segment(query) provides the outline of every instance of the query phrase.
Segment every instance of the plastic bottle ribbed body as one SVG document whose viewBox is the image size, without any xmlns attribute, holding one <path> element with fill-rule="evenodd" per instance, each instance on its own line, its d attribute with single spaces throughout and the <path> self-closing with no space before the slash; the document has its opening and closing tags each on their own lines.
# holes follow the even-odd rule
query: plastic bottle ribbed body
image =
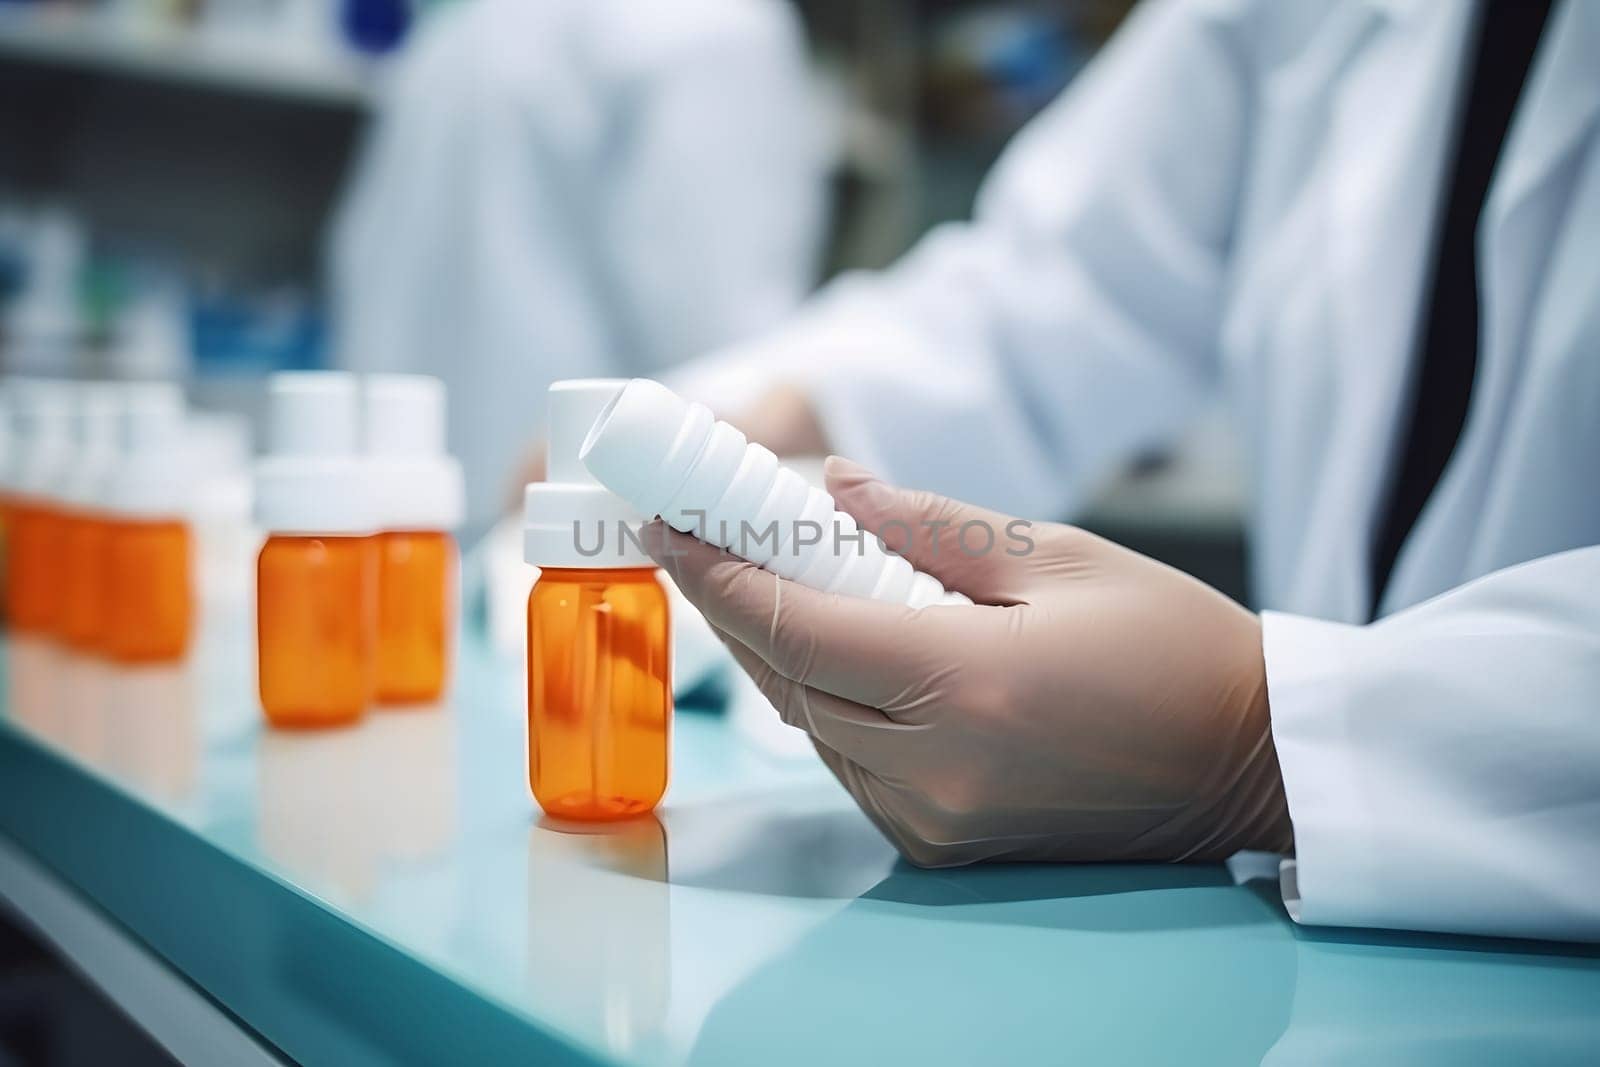
<svg viewBox="0 0 1600 1067">
<path fill-rule="evenodd" d="M 597 419 L 580 453 L 587 468 L 603 484 L 644 515 L 660 515 L 671 527 L 722 547 L 781 576 L 824 591 L 918 607 L 939 603 L 969 604 L 967 597 L 946 591 L 937 579 L 915 569 L 876 537 L 861 530 L 851 516 L 835 508 L 832 497 L 780 463 L 770 450 L 751 442 L 729 423 L 717 421 L 705 406 L 685 401 L 647 378 L 631 380 Z"/>
</svg>

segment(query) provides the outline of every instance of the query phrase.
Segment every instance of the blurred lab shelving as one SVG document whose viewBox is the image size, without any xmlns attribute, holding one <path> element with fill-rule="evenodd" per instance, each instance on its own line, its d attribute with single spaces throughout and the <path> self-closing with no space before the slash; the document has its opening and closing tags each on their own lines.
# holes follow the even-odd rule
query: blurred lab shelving
<svg viewBox="0 0 1600 1067">
<path fill-rule="evenodd" d="M 116 374 L 136 332 L 162 347 L 182 349 L 160 373 L 193 373 L 200 398 L 238 408 L 239 379 L 252 373 L 319 360 L 321 327 L 316 305 L 321 236 L 381 76 L 382 60 L 341 39 L 340 4 L 298 2 L 175 5 L 0 0 L 0 101 L 0 207 L 11 227 L 11 255 L 31 247 L 28 229 L 42 224 L 67 234 L 79 269 L 77 308 L 63 295 L 51 320 L 72 328 L 54 341 L 71 352 L 72 365 L 25 365 L 14 329 L 7 338 L 6 367 L 35 373 Z"/>
<path fill-rule="evenodd" d="M 310 104 L 363 108 L 371 102 L 377 69 L 371 62 L 328 50 L 268 44 L 239 32 L 150 27 L 135 30 L 97 11 L 49 6 L 0 4 L 0 58 L 42 64 L 86 73 L 125 76 L 224 91 L 267 95 Z"/>
<path fill-rule="evenodd" d="M 333 4 L 238 5 L 240 10 L 322 11 L 324 25 L 308 28 L 304 16 L 231 20 L 219 26 L 202 3 L 191 20 L 129 16 L 124 5 L 0 0 L 0 98 L 23 103 L 0 112 L 0 191 L 49 196 L 80 209 L 94 231 L 146 246 L 164 242 L 180 260 L 203 268 L 316 286 L 321 232 L 370 108 L 381 89 L 384 61 L 338 42 Z M 909 246 L 928 224 L 965 213 L 979 179 L 1008 135 L 1060 87 L 1115 22 L 1131 0 L 796 0 L 817 61 L 821 102 L 838 134 L 837 213 L 827 271 L 884 265 Z"/>
</svg>

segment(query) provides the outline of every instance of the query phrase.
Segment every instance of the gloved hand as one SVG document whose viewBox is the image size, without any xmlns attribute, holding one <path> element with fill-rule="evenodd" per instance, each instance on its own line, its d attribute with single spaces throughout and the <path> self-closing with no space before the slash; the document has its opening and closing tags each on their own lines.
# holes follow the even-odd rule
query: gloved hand
<svg viewBox="0 0 1600 1067">
<path fill-rule="evenodd" d="M 1254 615 L 1187 575 L 1078 529 L 1056 524 L 1028 524 L 936 496 L 893 488 L 837 457 L 827 462 L 827 485 L 839 507 L 950 588 L 972 596 L 977 606 L 909 608 L 815 592 L 657 524 L 646 542 L 689 600 L 697 606 L 788 724 L 807 730 L 826 764 L 907 860 L 922 866 L 951 866 L 985 860 L 1217 860 L 1245 848 L 1287 850 L 1293 837 L 1270 729 L 1260 626 Z"/>
</svg>

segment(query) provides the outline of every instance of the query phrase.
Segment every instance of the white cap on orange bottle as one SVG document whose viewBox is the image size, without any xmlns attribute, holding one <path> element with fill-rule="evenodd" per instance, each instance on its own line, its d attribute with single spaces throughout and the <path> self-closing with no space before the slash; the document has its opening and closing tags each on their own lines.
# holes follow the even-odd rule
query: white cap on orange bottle
<svg viewBox="0 0 1600 1067">
<path fill-rule="evenodd" d="M 269 379 L 266 453 L 257 461 L 255 473 L 255 512 L 257 524 L 271 533 L 357 535 L 375 532 L 380 524 L 369 470 L 360 451 L 358 381 L 351 373 L 329 372 L 282 372 Z"/>
<path fill-rule="evenodd" d="M 638 533 L 643 520 L 639 512 L 598 482 L 579 460 L 579 452 L 593 422 L 627 383 L 619 379 L 577 379 L 554 382 L 548 390 L 548 480 L 526 486 L 524 498 L 524 561 L 536 566 L 586 569 L 655 567 L 654 562 L 643 549 Z"/>
<path fill-rule="evenodd" d="M 58 500 L 61 478 L 71 463 L 73 450 L 72 419 L 73 385 L 63 380 L 25 378 L 13 380 L 10 389 L 13 406 L 16 446 L 6 489 L 21 497 L 44 501 Z"/>
<path fill-rule="evenodd" d="M 447 397 L 445 384 L 438 378 L 414 374 L 374 374 L 366 376 L 363 392 L 363 420 L 366 453 L 377 501 L 379 526 L 391 530 L 450 530 L 460 525 L 464 517 L 464 486 L 460 464 L 448 454 L 446 441 Z"/>
<path fill-rule="evenodd" d="M 119 435 L 123 398 L 118 385 L 108 382 L 90 382 L 75 388 L 72 416 L 75 452 L 61 480 L 61 498 L 77 509 L 97 509 L 103 506 L 108 479 L 119 460 Z"/>
<path fill-rule="evenodd" d="M 182 387 L 171 381 L 128 382 L 119 387 L 121 398 L 118 437 L 119 458 L 106 479 L 102 499 L 107 511 L 128 518 L 159 520 L 181 519 L 186 515 L 192 493 L 192 461 L 185 447 L 186 404 Z"/>
</svg>

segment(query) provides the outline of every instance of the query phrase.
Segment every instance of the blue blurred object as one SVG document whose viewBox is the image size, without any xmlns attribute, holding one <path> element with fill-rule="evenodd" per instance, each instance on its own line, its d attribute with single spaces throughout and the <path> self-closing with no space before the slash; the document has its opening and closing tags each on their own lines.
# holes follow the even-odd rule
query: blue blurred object
<svg viewBox="0 0 1600 1067">
<path fill-rule="evenodd" d="M 341 25 L 347 39 L 356 50 L 374 54 L 390 52 L 403 41 L 411 21 L 411 8 L 408 0 L 344 0 L 341 16 Z"/>
<path fill-rule="evenodd" d="M 326 333 L 324 316 L 312 302 L 294 293 L 265 296 L 247 296 L 234 293 L 202 293 L 194 295 L 190 322 L 195 372 L 199 375 L 220 377 L 264 374 L 282 370 L 320 369 L 326 365 Z"/>
<path fill-rule="evenodd" d="M 1057 96 L 1087 60 L 1091 50 L 1069 33 L 1065 27 L 1045 21 L 1015 26 L 1016 31 L 995 41 L 995 50 L 989 55 L 987 72 L 997 85 L 1011 97 L 1014 106 L 1029 113 L 1035 112 Z"/>
<path fill-rule="evenodd" d="M 27 266 L 24 251 L 17 242 L 6 240 L 6 235 L 0 233 L 0 307 L 22 289 L 27 275 Z M 22 2 L 26 0 L 0 0 L 0 4 Z"/>
<path fill-rule="evenodd" d="M 997 7 L 963 12 L 938 25 L 932 53 L 935 65 L 977 77 L 1018 122 L 1034 113 L 1056 96 L 1083 65 L 1092 50 L 1061 15 L 1024 8 Z"/>
</svg>

